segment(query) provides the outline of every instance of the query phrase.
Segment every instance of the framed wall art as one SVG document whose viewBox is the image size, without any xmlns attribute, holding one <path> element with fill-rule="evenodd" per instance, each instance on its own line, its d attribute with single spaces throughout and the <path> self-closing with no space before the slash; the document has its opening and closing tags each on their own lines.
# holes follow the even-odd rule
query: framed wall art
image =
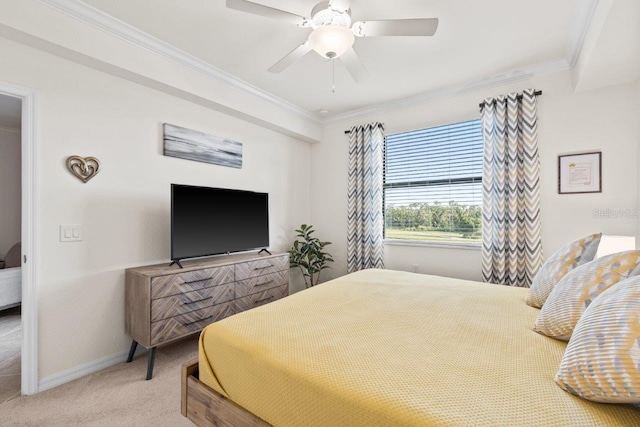
<svg viewBox="0 0 640 427">
<path fill-rule="evenodd" d="M 165 123 L 164 126 L 164 155 L 189 160 L 236 168 L 242 168 L 243 151 L 242 153 L 243 144 L 239 142 L 229 140 L 205 133 Z"/>
<path fill-rule="evenodd" d="M 586 153 L 563 155 L 558 156 L 558 193 L 563 194 L 586 193 L 598 193 L 602 192 L 602 152 L 589 152 Z"/>
</svg>

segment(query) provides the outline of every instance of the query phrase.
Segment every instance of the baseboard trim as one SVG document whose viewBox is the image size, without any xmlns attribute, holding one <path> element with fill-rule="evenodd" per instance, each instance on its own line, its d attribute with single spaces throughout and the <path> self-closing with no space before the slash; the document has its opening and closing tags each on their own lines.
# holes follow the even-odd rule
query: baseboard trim
<svg viewBox="0 0 640 427">
<path fill-rule="evenodd" d="M 126 361 L 128 356 L 128 350 L 125 350 L 75 367 L 68 370 L 51 375 L 40 380 L 38 390 L 40 392 L 51 389 L 93 373 L 94 373 Z M 138 351 L 142 352 L 147 350 L 141 349 L 139 345 Z"/>
</svg>

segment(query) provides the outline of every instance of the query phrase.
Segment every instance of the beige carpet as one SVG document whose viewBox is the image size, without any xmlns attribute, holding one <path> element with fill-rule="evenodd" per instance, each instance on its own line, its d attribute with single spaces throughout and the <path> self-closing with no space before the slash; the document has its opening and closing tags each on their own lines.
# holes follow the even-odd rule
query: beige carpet
<svg viewBox="0 0 640 427">
<path fill-rule="evenodd" d="M 145 381 L 147 357 L 146 353 L 140 354 L 129 364 L 123 363 L 33 396 L 22 396 L 8 401 L 0 405 L 0 425 L 5 426 L 149 426 L 192 426 L 194 425 L 180 414 L 181 382 L 181 366 L 183 362 L 197 356 L 197 336 L 157 349 L 153 380 Z"/>
</svg>

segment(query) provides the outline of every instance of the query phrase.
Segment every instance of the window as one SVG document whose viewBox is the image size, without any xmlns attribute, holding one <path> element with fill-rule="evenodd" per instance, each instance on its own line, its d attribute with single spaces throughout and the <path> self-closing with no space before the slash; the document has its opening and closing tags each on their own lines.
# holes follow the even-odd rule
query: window
<svg viewBox="0 0 640 427">
<path fill-rule="evenodd" d="M 384 196 L 385 239 L 454 243 L 481 243 L 483 142 L 481 120 L 469 121 L 385 136 Z"/>
</svg>

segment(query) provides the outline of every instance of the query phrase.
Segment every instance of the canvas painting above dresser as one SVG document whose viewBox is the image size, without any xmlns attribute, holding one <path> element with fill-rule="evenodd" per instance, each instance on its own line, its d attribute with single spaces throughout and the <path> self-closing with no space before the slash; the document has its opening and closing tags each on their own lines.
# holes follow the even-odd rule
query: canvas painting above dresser
<svg viewBox="0 0 640 427">
<path fill-rule="evenodd" d="M 244 253 L 183 262 L 183 268 L 162 264 L 126 269 L 125 300 L 125 331 L 133 339 L 127 362 L 131 361 L 138 344 L 149 349 L 147 379 L 151 379 L 156 347 L 166 344 L 199 332 L 209 324 L 235 314 L 286 297 L 289 292 L 289 255 L 285 253 L 272 255 L 248 254 Z"/>
</svg>

